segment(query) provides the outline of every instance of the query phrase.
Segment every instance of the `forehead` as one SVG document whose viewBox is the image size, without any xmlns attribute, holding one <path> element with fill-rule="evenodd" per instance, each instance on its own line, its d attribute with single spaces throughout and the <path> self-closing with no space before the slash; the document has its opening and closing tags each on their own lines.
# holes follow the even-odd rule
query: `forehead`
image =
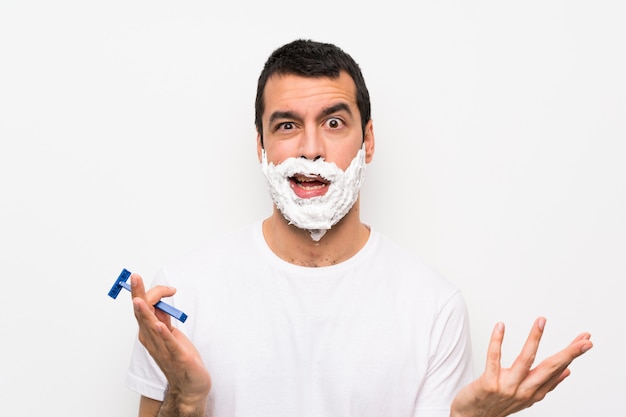
<svg viewBox="0 0 626 417">
<path fill-rule="evenodd" d="M 274 75 L 268 79 L 264 92 L 265 109 L 263 117 L 266 117 L 275 111 L 295 110 L 301 112 L 318 110 L 340 102 L 344 102 L 358 113 L 356 99 L 356 85 L 350 76 L 346 72 L 341 72 L 338 78 L 322 77 L 307 77 L 291 74 Z"/>
</svg>

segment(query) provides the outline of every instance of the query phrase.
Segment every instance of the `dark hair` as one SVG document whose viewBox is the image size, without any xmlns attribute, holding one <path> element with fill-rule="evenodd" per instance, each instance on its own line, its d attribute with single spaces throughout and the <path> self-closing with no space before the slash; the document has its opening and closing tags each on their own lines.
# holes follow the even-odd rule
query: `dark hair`
<svg viewBox="0 0 626 417">
<path fill-rule="evenodd" d="M 264 96 L 264 89 L 268 80 L 272 75 L 292 74 L 307 77 L 322 77 L 339 78 L 341 70 L 347 72 L 355 82 L 356 88 L 356 99 L 361 118 L 363 133 L 367 123 L 371 117 L 371 108 L 369 94 L 361 70 L 353 58 L 338 47 L 332 44 L 299 39 L 285 45 L 275 50 L 270 56 L 266 62 L 258 80 L 257 92 L 255 106 L 255 123 L 257 131 L 263 141 L 262 115 L 265 109 Z"/>
</svg>

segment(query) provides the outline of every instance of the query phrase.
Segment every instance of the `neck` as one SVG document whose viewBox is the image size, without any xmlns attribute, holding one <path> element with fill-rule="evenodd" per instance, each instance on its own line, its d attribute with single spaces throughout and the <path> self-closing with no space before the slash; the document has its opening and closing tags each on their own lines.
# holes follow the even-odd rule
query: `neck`
<svg viewBox="0 0 626 417">
<path fill-rule="evenodd" d="M 270 249 L 283 260 L 293 264 L 308 267 L 319 267 L 333 265 L 344 261 L 355 255 L 367 242 L 369 235 L 369 228 L 360 222 L 358 200 L 347 215 L 335 225 L 317 242 L 311 238 L 309 231 L 290 225 L 279 210 L 275 207 L 272 215 L 263 222 L 263 234 Z"/>
</svg>

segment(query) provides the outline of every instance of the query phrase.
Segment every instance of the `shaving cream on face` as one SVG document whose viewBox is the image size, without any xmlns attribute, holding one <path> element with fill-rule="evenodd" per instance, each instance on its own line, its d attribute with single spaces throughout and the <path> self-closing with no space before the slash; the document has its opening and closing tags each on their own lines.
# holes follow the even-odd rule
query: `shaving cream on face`
<svg viewBox="0 0 626 417">
<path fill-rule="evenodd" d="M 277 165 L 268 163 L 265 150 L 262 151 L 262 169 L 268 183 L 271 196 L 275 204 L 289 223 L 308 231 L 314 241 L 319 241 L 329 229 L 345 216 L 357 200 L 365 169 L 365 151 L 362 146 L 346 171 L 341 170 L 336 164 L 325 162 L 322 157 L 314 161 L 304 158 L 289 158 Z M 324 195 L 310 198 L 301 198 L 296 195 L 291 186 L 290 178 L 297 174 L 313 177 L 319 176 L 329 181 L 328 190 Z"/>
</svg>

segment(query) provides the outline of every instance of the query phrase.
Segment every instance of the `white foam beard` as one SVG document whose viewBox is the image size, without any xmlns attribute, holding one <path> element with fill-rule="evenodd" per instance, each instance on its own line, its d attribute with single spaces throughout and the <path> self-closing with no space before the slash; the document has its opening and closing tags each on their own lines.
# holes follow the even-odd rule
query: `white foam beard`
<svg viewBox="0 0 626 417">
<path fill-rule="evenodd" d="M 289 223 L 299 228 L 307 230 L 314 241 L 319 241 L 329 229 L 342 219 L 349 211 L 357 200 L 364 175 L 365 167 L 365 151 L 362 146 L 346 171 L 342 171 L 336 164 L 325 162 L 322 157 L 314 161 L 304 158 L 289 158 L 277 165 L 267 162 L 265 150 L 262 151 L 262 169 L 268 183 L 271 196 L 274 203 Z M 324 195 L 310 198 L 299 198 L 292 189 L 290 178 L 297 174 L 311 177 L 320 176 L 329 182 L 328 189 Z"/>
</svg>

